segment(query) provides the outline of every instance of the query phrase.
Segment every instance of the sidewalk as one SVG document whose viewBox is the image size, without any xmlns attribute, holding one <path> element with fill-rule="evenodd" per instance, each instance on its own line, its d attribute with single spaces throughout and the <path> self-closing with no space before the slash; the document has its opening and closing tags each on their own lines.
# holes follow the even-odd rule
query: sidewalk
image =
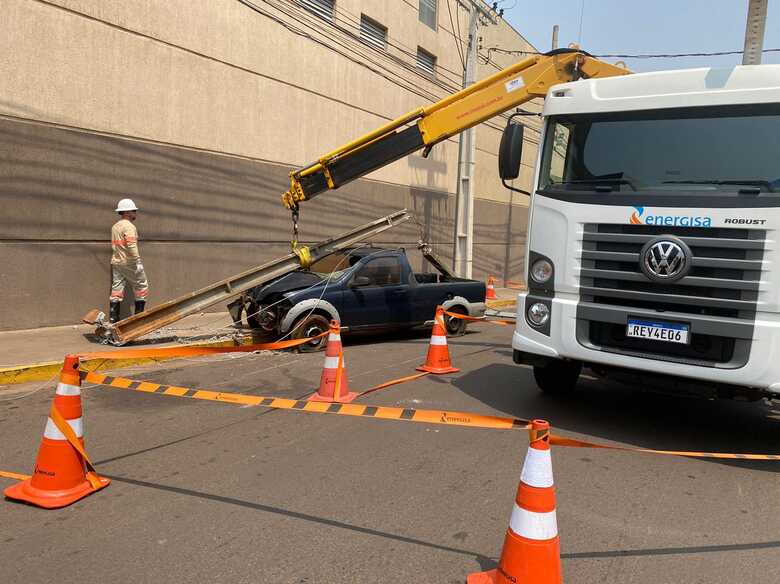
<svg viewBox="0 0 780 584">
<path fill-rule="evenodd" d="M 115 351 L 131 347 L 157 347 L 174 346 L 186 343 L 201 346 L 228 346 L 236 344 L 231 337 L 236 332 L 228 312 L 193 315 L 147 336 L 140 340 L 121 347 L 100 344 L 92 335 L 94 327 L 90 325 L 75 325 L 0 332 L 0 389 L 5 385 L 50 379 L 59 372 L 63 358 L 66 354 L 100 351 Z M 159 358 L 135 358 L 113 361 L 96 359 L 83 363 L 85 369 L 92 370 L 127 367 L 159 361 Z"/>
<path fill-rule="evenodd" d="M 200 346 L 222 346 L 233 345 L 232 335 L 237 332 L 227 311 L 193 315 L 123 347 L 99 344 L 92 334 L 95 328 L 90 325 L 75 325 L 0 332 L 0 386 L 49 379 L 58 373 L 64 356 L 68 354 L 117 350 L 130 347 L 167 346 L 194 343 Z M 488 301 L 488 306 L 497 310 L 511 309 L 514 305 L 518 289 L 496 288 L 498 299 Z M 106 363 L 113 368 L 125 367 L 153 361 L 153 359 L 126 359 L 119 362 Z M 103 369 L 105 360 L 96 360 L 85 364 L 85 368 L 90 370 Z"/>
<path fill-rule="evenodd" d="M 103 345 L 90 337 L 95 329 L 93 325 L 75 325 L 0 332 L 0 368 L 6 368 L 20 365 L 61 360 L 67 354 L 121 349 L 110 345 Z M 231 327 L 231 318 L 227 312 L 218 312 L 191 316 L 125 347 L 147 346 L 151 344 L 162 346 L 178 344 L 177 338 L 194 337 L 202 341 L 211 336 L 223 337 L 236 330 Z"/>
</svg>

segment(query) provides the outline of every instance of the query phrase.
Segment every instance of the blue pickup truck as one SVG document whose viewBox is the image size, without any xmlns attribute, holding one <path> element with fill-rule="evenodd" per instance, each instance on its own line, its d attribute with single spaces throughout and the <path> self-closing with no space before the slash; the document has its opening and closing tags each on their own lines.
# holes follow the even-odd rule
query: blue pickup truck
<svg viewBox="0 0 780 584">
<path fill-rule="evenodd" d="M 443 268 L 440 273 L 416 273 L 412 270 L 404 249 L 389 249 L 358 246 L 323 258 L 306 270 L 301 269 L 262 286 L 252 289 L 228 307 L 236 324 L 240 324 L 244 313 L 249 326 L 270 338 L 279 338 L 286 335 L 293 339 L 311 337 L 327 330 L 331 319 L 339 320 L 345 332 L 407 329 L 432 323 L 436 306 L 440 304 L 450 311 L 478 317 L 485 312 L 485 284 L 479 281 L 454 277 Z M 465 333 L 466 321 L 447 317 L 444 321 L 451 336 Z M 322 339 L 303 347 L 308 351 L 320 350 L 326 344 Z M 441 267 L 440 263 L 434 261 L 433 266 Z"/>
</svg>

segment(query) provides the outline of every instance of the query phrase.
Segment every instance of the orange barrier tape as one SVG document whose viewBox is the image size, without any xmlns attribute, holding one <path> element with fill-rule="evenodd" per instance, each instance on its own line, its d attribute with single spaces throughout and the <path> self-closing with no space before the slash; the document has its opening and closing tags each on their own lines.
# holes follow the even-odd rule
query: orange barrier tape
<svg viewBox="0 0 780 584">
<path fill-rule="evenodd" d="M 429 372 L 425 371 L 408 376 L 400 378 L 385 382 L 359 393 L 358 397 L 361 397 L 370 393 L 372 393 L 388 387 L 415 380 L 429 374 Z"/>
<path fill-rule="evenodd" d="M 84 353 L 79 353 L 78 357 L 86 359 L 98 358 L 113 359 L 157 357 L 181 357 L 238 352 L 251 352 L 261 350 L 280 350 L 299 346 L 328 335 L 329 330 L 318 335 L 301 339 L 280 341 L 232 347 L 194 347 L 182 346 L 153 348 L 121 349 L 113 351 L 103 351 Z"/>
<path fill-rule="evenodd" d="M 20 481 L 29 479 L 32 477 L 29 475 L 27 475 L 16 473 L 5 471 L 0 471 L 0 477 L 16 480 Z"/>
<path fill-rule="evenodd" d="M 521 282 L 517 282 L 509 280 L 505 280 L 505 286 L 506 288 L 515 289 L 519 289 L 523 290 L 527 288 L 525 284 Z"/>
<path fill-rule="evenodd" d="M 76 451 L 80 454 L 84 461 L 87 469 L 86 477 L 94 489 L 100 489 L 101 483 L 98 474 L 91 460 L 87 454 L 81 442 L 67 421 L 53 403 L 52 405 L 49 416 L 56 426 Z"/>
<path fill-rule="evenodd" d="M 426 410 L 366 405 L 350 403 L 336 403 L 320 402 L 222 392 L 166 385 L 118 377 L 113 377 L 97 373 L 81 371 L 80 376 L 84 381 L 106 386 L 169 396 L 236 404 L 267 407 L 271 408 L 316 413 L 323 413 L 437 424 L 506 430 L 529 429 L 531 424 L 526 420 L 454 411 Z"/>
<path fill-rule="evenodd" d="M 566 438 L 551 434 L 550 437 L 550 444 L 553 445 L 566 447 L 587 448 L 607 449 L 665 455 L 704 458 L 729 459 L 762 460 L 775 460 L 780 461 L 780 454 L 745 454 L 725 453 L 659 450 L 630 447 L 615 446 Z"/>
<path fill-rule="evenodd" d="M 469 322 L 475 322 L 488 323 L 500 325 L 504 326 L 509 325 L 514 325 L 516 321 L 512 320 L 489 320 L 485 317 L 473 317 L 457 313 L 446 311 L 443 313 L 455 319 L 465 320 Z"/>
</svg>

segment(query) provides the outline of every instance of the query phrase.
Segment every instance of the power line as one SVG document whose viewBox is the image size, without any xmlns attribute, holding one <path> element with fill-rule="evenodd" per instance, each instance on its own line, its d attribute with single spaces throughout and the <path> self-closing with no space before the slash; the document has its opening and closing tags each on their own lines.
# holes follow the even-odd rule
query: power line
<svg viewBox="0 0 780 584">
<path fill-rule="evenodd" d="M 356 58 L 352 55 L 341 50 L 336 46 L 331 45 L 322 40 L 268 12 L 250 0 L 238 0 L 241 4 L 279 24 L 294 34 L 301 36 L 334 52 L 367 69 L 409 92 L 434 102 L 438 101 L 442 98 L 413 85 L 409 86 L 401 84 L 397 75 L 390 76 L 384 72 L 388 70 L 379 64 L 369 60 L 369 64 Z M 288 12 L 272 4 L 266 0 L 262 1 L 290 17 L 296 17 Z M 326 37 L 340 46 L 348 51 L 352 49 L 332 37 Z M 486 122 L 483 124 L 497 131 L 502 131 L 501 127 Z M 372 112 L 375 116 L 388 120 L 393 119 L 377 112 Z M 479 148 L 481 152 L 495 156 L 495 154 Z M 309 26 L 308 28 L 318 33 L 323 31 Z M 370 65 L 375 65 L 381 69 L 378 69 Z M 307 25 L 300 21 L 299 24 Z"/>
<path fill-rule="evenodd" d="M 367 59 L 372 64 L 391 74 L 397 75 L 376 61 L 371 61 L 367 55 L 361 51 L 368 49 L 378 53 L 385 58 L 391 57 L 386 52 L 372 46 L 367 46 L 360 37 L 350 31 L 325 20 L 300 7 L 294 0 L 288 0 L 284 3 L 297 13 L 295 15 L 288 10 L 267 0 L 261 0 L 266 4 L 273 7 L 289 17 L 298 19 L 298 23 L 319 34 L 324 36 L 344 49 L 354 51 Z M 446 79 L 431 78 L 425 75 L 414 66 L 403 62 L 396 58 L 392 58 L 393 63 L 412 72 L 444 90 L 447 94 L 439 96 L 425 90 L 416 85 L 410 87 L 399 83 L 397 79 L 390 79 L 382 72 L 378 73 L 400 87 L 432 102 L 436 102 L 449 95 L 460 90 L 460 87 L 446 83 Z M 357 41 L 356 46 L 352 47 L 346 45 L 341 40 L 326 33 L 323 29 L 310 26 L 301 17 L 313 23 L 328 22 L 332 28 L 347 35 Z M 501 132 L 503 128 L 487 121 L 482 123 L 491 129 Z M 238 0 L 241 2 L 257 9 L 256 5 L 249 0 Z M 325 47 L 330 48 L 325 42 L 317 41 Z M 304 33 L 305 37 L 312 38 L 310 34 Z M 340 55 L 347 56 L 337 50 Z"/>
<path fill-rule="evenodd" d="M 297 3 L 287 1 L 284 5 L 272 3 L 268 0 L 261 0 L 266 4 L 274 8 L 285 15 L 296 20 L 298 24 L 326 38 L 331 42 L 352 54 L 346 54 L 339 50 L 334 50 L 352 61 L 360 64 L 381 75 L 386 79 L 420 96 L 437 102 L 440 98 L 416 85 L 402 85 L 396 72 L 390 70 L 384 65 L 373 60 L 366 50 L 376 53 L 376 50 L 364 43 L 361 38 L 345 28 L 329 23 L 336 31 L 342 33 L 355 42 L 351 45 L 345 43 L 343 39 L 334 36 L 322 28 L 315 28 L 312 24 L 320 25 L 324 20 L 297 6 Z M 424 78 L 428 81 L 448 92 L 455 90 L 455 86 L 447 83 L 445 79 L 431 78 L 425 75 L 414 66 L 393 57 L 385 52 L 380 52 L 383 58 L 393 61 L 395 65 Z M 313 37 L 307 32 L 303 30 L 303 35 L 328 48 L 333 49 L 331 45 Z M 255 3 L 250 0 L 238 0 L 245 4 L 249 4 L 256 7 Z M 356 60 L 353 54 L 365 58 L 366 62 Z M 380 68 L 380 71 L 371 67 L 367 63 Z M 288 29 L 292 25 L 286 23 Z M 392 78 L 384 73 L 389 73 Z"/>
<path fill-rule="evenodd" d="M 461 79 L 461 74 L 437 65 L 436 69 L 442 69 L 450 72 L 455 76 L 453 80 L 439 74 L 432 79 L 416 67 L 416 53 L 412 53 L 405 50 L 401 46 L 392 45 L 415 59 L 414 63 L 408 63 L 386 51 L 372 45 L 368 45 L 368 49 L 378 54 L 383 58 L 389 60 L 415 74 L 440 87 L 450 93 L 458 90 Z M 303 7 L 295 0 L 281 0 L 295 9 L 300 15 L 317 24 L 324 22 L 331 27 L 358 42 L 357 47 L 364 49 L 366 45 L 361 37 L 354 32 L 341 26 L 334 22 L 325 20 L 314 15 Z M 285 12 L 289 16 L 293 15 L 276 5 L 277 10 Z M 322 29 L 309 27 L 319 33 L 325 34 Z M 355 25 L 359 23 L 357 17 L 353 15 Z M 264 0 L 266 4 L 272 5 L 268 0 Z"/>
<path fill-rule="evenodd" d="M 592 54 L 591 56 L 598 58 L 625 58 L 642 59 L 665 58 L 703 57 L 714 56 L 737 55 L 743 54 L 743 50 L 736 50 L 732 51 L 701 52 L 683 53 L 669 53 L 647 54 Z M 545 53 L 537 51 L 509 50 L 498 47 L 486 47 L 487 53 L 485 58 L 489 59 L 492 52 L 515 55 L 544 55 Z M 780 52 L 780 48 L 762 49 L 762 53 L 769 53 Z"/>
<path fill-rule="evenodd" d="M 401 52 L 416 59 L 416 47 L 410 47 L 406 45 L 399 39 L 387 33 L 387 37 L 388 45 L 397 49 Z M 342 7 L 339 3 L 334 4 L 335 13 L 341 16 L 343 20 L 350 24 L 352 24 L 359 28 L 360 22 L 360 18 L 355 14 Z M 462 74 L 446 67 L 437 62 L 435 66 L 436 70 L 441 70 L 450 73 L 459 79 Z M 292 3 L 299 4 L 293 0 L 287 0 Z M 376 48 L 377 51 L 382 51 L 382 49 Z M 447 32 L 446 28 L 441 29 Z"/>
<path fill-rule="evenodd" d="M 460 36 L 460 31 L 458 28 L 458 38 L 454 39 L 457 52 L 459 56 L 464 70 L 466 68 L 464 56 L 462 50 L 461 42 L 459 42 Z M 450 0 L 446 0 L 447 7 L 452 30 L 453 30 L 453 37 L 455 27 L 452 13 L 451 9 Z"/>
</svg>

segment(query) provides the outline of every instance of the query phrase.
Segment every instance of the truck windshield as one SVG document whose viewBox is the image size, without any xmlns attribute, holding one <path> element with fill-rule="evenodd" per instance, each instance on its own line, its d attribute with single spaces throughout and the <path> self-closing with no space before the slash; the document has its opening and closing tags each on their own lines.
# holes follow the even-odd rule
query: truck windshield
<svg viewBox="0 0 780 584">
<path fill-rule="evenodd" d="M 641 191 L 644 198 L 652 191 L 667 194 L 671 191 L 705 191 L 714 195 L 756 194 L 780 192 L 780 105 L 743 108 L 702 108 L 602 115 L 581 115 L 552 118 L 547 131 L 539 187 L 546 190 L 632 193 Z"/>
</svg>

